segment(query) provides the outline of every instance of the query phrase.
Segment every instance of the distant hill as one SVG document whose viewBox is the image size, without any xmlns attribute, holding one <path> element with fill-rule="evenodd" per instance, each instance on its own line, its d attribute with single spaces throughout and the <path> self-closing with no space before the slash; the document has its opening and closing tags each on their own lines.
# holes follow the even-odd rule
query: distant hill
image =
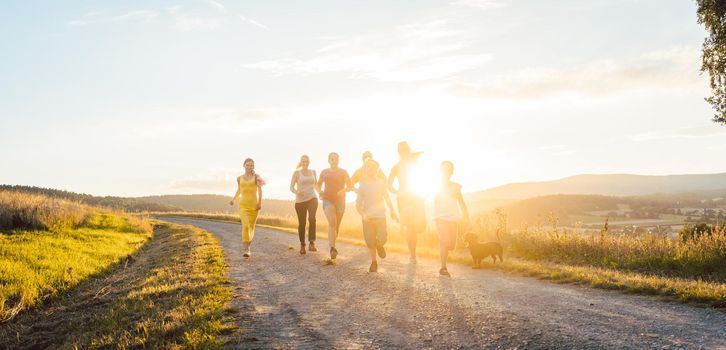
<svg viewBox="0 0 726 350">
<path fill-rule="evenodd" d="M 639 219 L 654 220 L 669 215 L 673 218 L 680 216 L 687 217 L 687 212 L 697 210 L 696 218 L 702 214 L 702 209 L 713 209 L 715 213 L 722 212 L 726 207 L 726 190 L 670 194 L 657 194 L 638 196 L 625 196 L 621 197 L 596 195 L 581 195 L 563 194 L 535 197 L 509 203 L 499 208 L 507 215 L 508 222 L 515 226 L 526 224 L 547 224 L 548 217 L 552 214 L 557 217 L 560 223 L 566 225 L 588 218 L 601 217 L 600 222 L 607 218 L 622 220 Z"/>
<path fill-rule="evenodd" d="M 0 185 L 0 190 L 39 194 L 81 202 L 89 205 L 104 207 L 132 212 L 155 211 L 178 211 L 182 209 L 175 206 L 145 201 L 134 198 L 107 196 L 94 196 L 61 190 L 31 186 L 11 185 Z"/>
<path fill-rule="evenodd" d="M 645 175 L 616 174 L 608 175 L 579 175 L 551 181 L 519 183 L 508 184 L 477 192 L 468 195 L 471 200 L 485 201 L 493 199 L 501 200 L 517 200 L 541 196 L 557 194 L 573 194 L 619 196 L 631 196 L 661 193 L 677 193 L 709 191 L 726 189 L 726 172 L 716 174 L 684 175 L 649 176 Z"/>
<path fill-rule="evenodd" d="M 166 195 L 139 197 L 137 199 L 141 201 L 180 208 L 181 210 L 188 211 L 219 213 L 227 213 L 232 214 L 237 213 L 238 209 L 236 205 L 233 207 L 229 205 L 229 201 L 233 198 L 230 196 L 207 194 L 197 194 L 193 195 Z M 268 215 L 286 217 L 290 217 L 295 216 L 294 201 L 288 200 L 264 199 L 261 215 Z"/>
</svg>

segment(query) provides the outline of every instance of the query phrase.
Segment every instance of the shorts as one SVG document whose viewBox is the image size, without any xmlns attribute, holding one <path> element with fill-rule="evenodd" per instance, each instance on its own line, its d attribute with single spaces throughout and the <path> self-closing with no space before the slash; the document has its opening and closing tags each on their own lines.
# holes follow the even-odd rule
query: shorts
<svg viewBox="0 0 726 350">
<path fill-rule="evenodd" d="M 373 218 L 362 221 L 364 239 L 368 248 L 374 248 L 378 245 L 382 245 L 386 243 L 387 239 L 387 233 L 386 218 Z"/>
<path fill-rule="evenodd" d="M 323 209 L 326 210 L 331 206 L 335 207 L 337 215 L 342 215 L 345 211 L 346 205 L 344 200 L 334 201 L 332 201 L 325 199 L 322 200 Z"/>
<path fill-rule="evenodd" d="M 424 231 L 426 227 L 425 203 L 423 198 L 414 195 L 406 194 L 407 195 L 399 194 L 397 199 L 401 225 L 416 233 L 420 233 Z"/>
<path fill-rule="evenodd" d="M 458 233 L 458 222 L 454 221 L 445 220 L 437 219 L 436 222 L 438 232 L 440 241 L 440 247 L 449 250 L 454 250 L 456 246 L 456 242 Z"/>
</svg>

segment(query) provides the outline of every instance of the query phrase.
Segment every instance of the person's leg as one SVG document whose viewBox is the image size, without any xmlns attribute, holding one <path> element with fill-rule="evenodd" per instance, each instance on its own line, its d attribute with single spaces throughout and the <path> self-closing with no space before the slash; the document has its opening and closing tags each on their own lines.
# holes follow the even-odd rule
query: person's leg
<svg viewBox="0 0 726 350">
<path fill-rule="evenodd" d="M 446 269 L 447 267 L 448 249 L 450 244 L 448 241 L 450 236 L 449 232 L 450 226 L 448 222 L 443 220 L 436 220 L 437 229 L 439 234 L 440 242 L 440 261 L 441 269 Z"/>
<path fill-rule="evenodd" d="M 336 207 L 331 203 L 327 201 L 323 201 L 323 208 L 325 216 L 328 222 L 328 235 L 329 245 L 331 249 L 335 249 L 336 232 L 337 222 L 337 218 Z"/>
<path fill-rule="evenodd" d="M 336 239 L 339 233 L 340 227 L 345 210 L 345 201 L 340 201 L 342 202 L 336 203 L 336 226 L 335 231 Z"/>
<path fill-rule="evenodd" d="M 312 243 L 316 241 L 316 215 L 318 206 L 318 202 L 317 198 L 314 198 L 309 201 L 308 208 L 308 241 Z"/>
<path fill-rule="evenodd" d="M 295 210 L 297 215 L 298 221 L 298 232 L 300 244 L 303 245 L 305 244 L 305 235 L 306 213 L 307 209 L 306 207 L 306 203 L 302 202 L 303 203 L 295 203 Z"/>
<path fill-rule="evenodd" d="M 362 222 L 364 240 L 368 249 L 371 261 L 369 272 L 377 272 L 377 260 L 376 256 L 377 252 L 376 247 L 376 224 L 375 220 L 368 220 Z"/>
</svg>

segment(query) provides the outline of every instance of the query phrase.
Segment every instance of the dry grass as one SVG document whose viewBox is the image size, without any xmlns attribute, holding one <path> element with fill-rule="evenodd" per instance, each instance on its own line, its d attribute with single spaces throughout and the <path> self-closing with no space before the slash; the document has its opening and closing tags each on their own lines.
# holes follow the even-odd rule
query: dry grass
<svg viewBox="0 0 726 350">
<path fill-rule="evenodd" d="M 652 235 L 634 236 L 612 235 L 604 232 L 600 235 L 583 235 L 561 230 L 529 230 L 525 229 L 506 235 L 504 239 L 511 253 L 529 260 L 547 261 L 582 266 L 591 266 L 616 270 L 622 270 L 669 277 L 695 279 L 720 283 L 726 283 L 726 227 L 717 227 L 712 234 L 696 237 L 685 241 Z"/>
<path fill-rule="evenodd" d="M 75 228 L 83 225 L 92 211 L 89 207 L 80 203 L 41 195 L 0 190 L 0 230 L 53 230 Z"/>
</svg>

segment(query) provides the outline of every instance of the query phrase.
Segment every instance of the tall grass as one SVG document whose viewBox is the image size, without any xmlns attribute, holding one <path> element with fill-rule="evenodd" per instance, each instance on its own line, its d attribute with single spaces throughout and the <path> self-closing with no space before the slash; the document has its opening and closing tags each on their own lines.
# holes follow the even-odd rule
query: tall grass
<svg viewBox="0 0 726 350">
<path fill-rule="evenodd" d="M 146 221 L 121 213 L 87 206 L 69 201 L 50 198 L 41 195 L 25 194 L 2 191 L 0 195 L 0 227 L 4 233 L 0 233 L 0 321 L 9 320 L 22 310 L 32 306 L 47 298 L 58 294 L 76 285 L 87 277 L 100 273 L 134 252 L 151 237 L 151 225 Z"/>
<path fill-rule="evenodd" d="M 688 240 L 677 240 L 662 236 L 648 234 L 639 236 L 614 235 L 607 233 L 591 235 L 586 235 L 560 230 L 539 230 L 523 229 L 506 235 L 505 240 L 510 252 L 530 260 L 542 260 L 579 265 L 585 265 L 673 277 L 697 279 L 722 283 L 726 282 L 726 227 L 720 226 L 711 235 L 701 235 Z"/>
<path fill-rule="evenodd" d="M 84 224 L 90 213 L 90 208 L 80 203 L 41 195 L 0 190 L 0 230 L 49 230 L 78 227 Z"/>
</svg>

